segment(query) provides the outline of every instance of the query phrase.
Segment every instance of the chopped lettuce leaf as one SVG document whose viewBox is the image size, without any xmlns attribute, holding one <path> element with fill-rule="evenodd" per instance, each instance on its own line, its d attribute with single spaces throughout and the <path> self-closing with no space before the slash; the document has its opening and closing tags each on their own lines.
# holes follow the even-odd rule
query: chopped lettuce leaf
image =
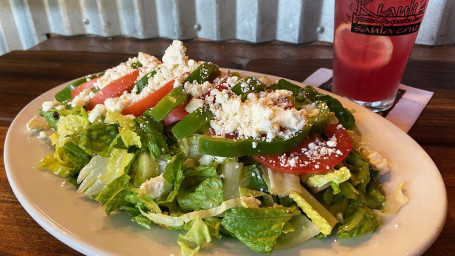
<svg viewBox="0 0 455 256">
<path fill-rule="evenodd" d="M 74 170 L 78 172 L 79 171 L 90 161 L 91 157 L 87 152 L 80 147 L 75 144 L 71 142 L 67 142 L 63 147 L 63 151 L 64 153 L 68 158 L 74 167 Z"/>
<path fill-rule="evenodd" d="M 219 205 L 223 202 L 223 184 L 220 178 L 216 177 L 217 178 L 207 178 L 197 185 L 186 189 L 181 189 L 177 195 L 177 199 L 179 204 L 183 210 L 188 211 L 212 208 Z"/>
<path fill-rule="evenodd" d="M 180 188 L 177 198 L 179 204 L 183 210 L 191 210 L 208 209 L 220 205 L 223 201 L 223 184 L 214 167 L 208 166 L 198 166 L 200 167 L 187 169 L 184 173 L 185 177 Z"/>
<path fill-rule="evenodd" d="M 304 215 L 294 215 L 287 223 L 287 225 L 292 226 L 293 231 L 281 234 L 277 239 L 277 243 L 274 249 L 286 249 L 294 247 L 311 238 L 319 234 L 320 232 L 319 228 Z"/>
<path fill-rule="evenodd" d="M 240 197 L 239 198 L 231 199 L 223 202 L 218 206 L 210 209 L 194 211 L 178 216 L 171 216 L 163 214 L 151 212 L 146 212 L 140 209 L 142 215 L 148 218 L 152 221 L 157 224 L 164 225 L 170 227 L 179 227 L 199 217 L 203 219 L 211 217 L 218 216 L 225 212 L 227 210 L 236 207 L 245 207 L 243 202 Z"/>
<path fill-rule="evenodd" d="M 260 170 L 256 165 L 249 165 L 247 166 L 243 166 L 241 173 L 240 182 L 240 186 L 249 189 L 262 191 L 268 193 L 268 188 L 266 182 L 265 182 Z"/>
<path fill-rule="evenodd" d="M 72 175 L 73 174 L 72 169 L 73 171 L 73 167 L 60 164 L 55 157 L 55 154 L 49 154 L 44 157 L 41 161 L 38 166 L 38 168 L 44 168 L 48 169 L 58 175 L 64 177 L 68 177 Z"/>
<path fill-rule="evenodd" d="M 167 182 L 173 186 L 173 188 L 169 193 L 166 198 L 158 202 L 158 204 L 162 204 L 169 203 L 173 202 L 177 195 L 181 184 L 184 178 L 182 167 L 184 156 L 183 154 L 178 154 L 172 157 L 172 158 L 166 166 L 165 170 L 162 176 Z"/>
<path fill-rule="evenodd" d="M 128 193 L 128 185 L 130 178 L 127 174 L 123 174 L 114 180 L 99 193 L 96 198 L 101 204 L 102 206 L 106 206 L 105 211 L 108 215 L 113 211 L 129 203 L 125 199 L 126 194 Z"/>
<path fill-rule="evenodd" d="M 304 188 L 301 193 L 291 192 L 289 196 L 293 199 L 306 215 L 311 219 L 313 223 L 317 225 L 321 232 L 324 236 L 330 235 L 333 228 L 337 223 L 338 221 L 328 210 L 307 191 Z"/>
<path fill-rule="evenodd" d="M 141 145 L 149 149 L 150 152 L 157 160 L 161 155 L 169 153 L 169 148 L 167 142 L 167 137 L 163 133 L 163 127 L 161 123 L 156 121 L 152 118 L 148 117 L 145 112 L 143 115 L 134 119 L 139 128 L 136 132 L 141 138 Z"/>
<path fill-rule="evenodd" d="M 299 176 L 292 174 L 285 173 L 279 172 L 274 171 L 266 167 L 264 167 L 263 177 L 268 186 L 270 194 L 274 195 L 278 195 L 279 197 L 283 197 L 287 196 L 292 192 L 296 192 L 301 193 L 304 189 L 302 185 L 301 185 Z"/>
<path fill-rule="evenodd" d="M 90 161 L 80 172 L 78 176 L 77 181 L 80 185 L 77 191 L 80 193 L 84 193 L 88 196 L 92 196 L 98 193 L 108 185 L 115 179 L 123 174 L 127 173 L 127 168 L 134 157 L 134 154 L 130 153 L 123 149 L 114 149 L 111 154 L 109 158 L 105 158 L 97 155 L 94 156 Z"/>
<path fill-rule="evenodd" d="M 336 170 L 329 171 L 322 174 L 315 174 L 310 176 L 307 180 L 307 184 L 310 186 L 317 187 L 321 187 L 329 183 L 332 183 L 339 184 L 343 182 L 348 180 L 351 176 L 350 170 L 349 169 L 345 167 L 341 167 L 340 169 Z"/>
<path fill-rule="evenodd" d="M 157 160 L 151 156 L 150 152 L 143 151 L 139 151 L 135 160 L 132 167 L 132 173 L 133 185 L 139 187 L 142 183 L 151 178 L 156 177 L 160 175 L 159 164 Z"/>
<path fill-rule="evenodd" d="M 103 157 L 109 157 L 112 149 L 118 142 L 119 134 L 117 125 L 110 124 L 110 125 L 98 123 L 93 123 L 88 126 L 85 132 L 83 132 L 77 135 L 76 134 L 71 137 L 72 142 L 81 146 L 86 150 L 91 153 L 95 153 Z"/>
<path fill-rule="evenodd" d="M 211 237 L 209 229 L 207 225 L 201 218 L 198 218 L 193 222 L 191 227 L 185 235 L 180 234 L 177 241 L 181 248 L 181 256 L 192 256 L 196 254 L 204 243 L 210 243 Z"/>
<path fill-rule="evenodd" d="M 221 222 L 221 224 L 225 230 L 254 251 L 262 253 L 270 253 L 273 249 L 276 243 L 277 238 L 281 235 L 285 223 L 291 219 L 292 215 L 284 208 L 240 208 L 236 207 L 225 212 L 224 217 Z"/>
<path fill-rule="evenodd" d="M 266 193 L 261 191 L 249 189 L 247 188 L 240 188 L 239 191 L 240 196 L 250 196 L 257 197 L 267 195 Z"/>
<path fill-rule="evenodd" d="M 384 209 L 380 211 L 377 211 L 378 215 L 386 217 L 387 216 L 391 216 L 397 214 L 400 209 L 408 202 L 408 199 L 406 195 L 404 195 L 403 190 L 404 182 L 400 182 L 395 188 L 392 193 L 386 195 L 387 199 L 385 203 Z"/>
<path fill-rule="evenodd" d="M 240 178 L 243 164 L 238 162 L 226 162 L 228 163 L 221 164 L 221 172 L 220 176 L 223 180 L 223 184 L 224 200 L 226 200 L 239 197 Z"/>
<path fill-rule="evenodd" d="M 111 123 L 118 123 L 122 128 L 129 129 L 133 128 L 136 125 L 133 119 L 129 116 L 125 116 L 120 113 L 116 112 L 108 111 L 106 114 L 106 121 L 107 121 Z"/>
<path fill-rule="evenodd" d="M 373 211 L 358 200 L 351 200 L 348 205 L 344 218 L 343 224 L 339 226 L 337 233 L 339 237 L 343 239 L 346 238 L 358 237 L 366 234 L 374 232 L 379 226 L 380 222 L 377 215 Z"/>
<path fill-rule="evenodd" d="M 69 115 L 67 116 L 60 116 L 60 117 L 57 123 L 57 130 L 59 137 L 58 144 L 57 142 L 56 146 L 60 147 L 64 145 L 69 139 L 71 135 L 79 133 L 83 131 L 88 127 L 90 123 L 87 116 L 77 115 Z"/>
<path fill-rule="evenodd" d="M 120 127 L 119 130 L 119 134 L 122 140 L 124 145 L 127 147 L 133 146 L 137 146 L 139 148 L 143 147 L 142 146 L 142 145 L 140 137 L 135 132 L 122 127 Z"/>
</svg>

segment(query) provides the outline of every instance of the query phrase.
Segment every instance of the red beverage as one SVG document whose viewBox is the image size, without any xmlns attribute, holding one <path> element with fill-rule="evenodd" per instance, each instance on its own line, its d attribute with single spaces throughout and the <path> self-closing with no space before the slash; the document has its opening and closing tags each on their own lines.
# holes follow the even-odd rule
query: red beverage
<svg viewBox="0 0 455 256">
<path fill-rule="evenodd" d="M 413 46 L 427 5 L 428 0 L 335 0 L 335 19 L 333 72 L 333 88 L 334 92 L 357 102 L 375 111 L 380 111 L 391 107 Z"/>
</svg>

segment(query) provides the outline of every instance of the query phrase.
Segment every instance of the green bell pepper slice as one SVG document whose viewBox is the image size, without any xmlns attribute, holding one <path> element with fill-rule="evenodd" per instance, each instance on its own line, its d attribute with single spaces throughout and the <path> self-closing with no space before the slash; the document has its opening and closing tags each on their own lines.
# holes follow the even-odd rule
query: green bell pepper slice
<svg viewBox="0 0 455 256">
<path fill-rule="evenodd" d="M 320 112 L 312 117 L 307 117 L 307 122 L 302 130 L 297 133 L 294 137 L 288 139 L 278 138 L 272 141 L 268 142 L 261 140 L 256 140 L 252 138 L 244 139 L 233 139 L 213 137 L 206 135 L 202 135 L 199 140 L 199 153 L 204 154 L 226 157 L 236 157 L 258 155 L 273 155 L 282 154 L 291 150 L 299 145 L 310 135 L 324 130 L 327 125 L 328 118 L 330 114 L 329 109 L 325 103 L 321 102 L 316 105 Z"/>
<path fill-rule="evenodd" d="M 212 63 L 203 63 L 197 67 L 185 80 L 184 83 L 186 82 L 190 82 L 191 83 L 196 82 L 199 84 L 201 84 L 206 81 L 214 79 L 220 74 L 220 71 L 218 66 Z"/>
<path fill-rule="evenodd" d="M 62 103 L 72 99 L 71 92 L 73 89 L 84 83 L 97 77 L 99 76 L 95 75 L 91 75 L 79 79 L 70 84 L 66 87 L 60 91 L 56 93 L 55 98 L 58 101 Z"/>
<path fill-rule="evenodd" d="M 200 130 L 204 130 L 207 125 L 213 117 L 213 115 L 208 106 L 209 105 L 204 106 L 199 108 L 194 111 L 185 117 L 181 120 L 172 128 L 172 132 L 177 139 L 180 140 L 195 133 Z"/>
<path fill-rule="evenodd" d="M 202 154 L 212 155 L 224 157 L 236 157 L 258 155 L 272 155 L 284 153 L 298 146 L 308 135 L 311 126 L 306 126 L 303 130 L 299 132 L 293 137 L 289 139 L 278 138 L 272 141 L 268 142 L 251 138 L 243 139 L 233 139 L 213 137 L 206 135 L 202 135 L 199 140 L 199 152 Z"/>
<path fill-rule="evenodd" d="M 236 94 L 242 97 L 242 101 L 245 100 L 248 94 L 254 92 L 258 92 L 263 91 L 266 87 L 266 85 L 256 78 L 251 76 L 241 80 L 230 89 Z"/>
<path fill-rule="evenodd" d="M 150 114 L 155 121 L 160 121 L 167 117 L 167 116 L 172 110 L 178 106 L 182 105 L 189 98 L 189 94 L 185 93 L 182 87 L 180 86 L 175 88 L 164 97 L 151 109 Z"/>
</svg>

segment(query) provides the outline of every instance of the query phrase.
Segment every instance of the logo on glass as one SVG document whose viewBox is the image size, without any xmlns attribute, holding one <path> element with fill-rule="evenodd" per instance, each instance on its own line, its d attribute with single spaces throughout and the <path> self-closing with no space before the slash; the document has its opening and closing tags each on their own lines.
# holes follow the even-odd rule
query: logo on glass
<svg viewBox="0 0 455 256">
<path fill-rule="evenodd" d="M 400 5 L 388 6 L 383 3 L 374 6 L 370 4 L 373 0 L 357 0 L 357 6 L 352 16 L 352 21 L 351 32 L 362 34 L 392 36 L 409 34 L 417 32 L 421 24 L 427 4 L 426 0 L 411 0 L 408 5 Z M 392 3 L 395 1 L 388 1 L 388 3 Z"/>
</svg>

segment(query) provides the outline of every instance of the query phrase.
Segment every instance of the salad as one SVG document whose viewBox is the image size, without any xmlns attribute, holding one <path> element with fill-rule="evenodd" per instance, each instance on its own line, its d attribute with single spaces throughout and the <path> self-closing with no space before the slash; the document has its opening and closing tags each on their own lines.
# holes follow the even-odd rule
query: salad
<svg viewBox="0 0 455 256">
<path fill-rule="evenodd" d="M 238 73 L 222 69 L 212 63 L 189 59 L 181 41 L 174 41 L 165 52 L 161 61 L 153 56 L 143 53 L 99 74 L 89 75 L 73 82 L 55 95 L 55 100 L 44 102 L 39 112 L 27 125 L 30 131 L 38 131 L 40 138 L 49 139 L 56 151 L 44 157 L 37 167 L 48 169 L 74 185 L 78 192 L 99 202 L 107 214 L 118 211 L 128 214 L 132 221 L 150 230 L 157 225 L 180 233 L 178 240 L 182 255 L 194 255 L 213 239 L 231 235 L 253 251 L 268 254 L 274 250 L 294 247 L 311 238 L 323 239 L 328 236 L 337 236 L 342 239 L 362 236 L 374 232 L 379 228 L 382 218 L 396 213 L 407 200 L 402 191 L 402 182 L 390 195 L 385 195 L 378 180 L 379 176 L 389 171 L 386 160 L 366 146 L 356 129 L 354 115 L 335 98 L 320 93 L 310 86 L 300 87 L 287 80 L 270 81 L 267 77 L 244 77 Z"/>
</svg>

